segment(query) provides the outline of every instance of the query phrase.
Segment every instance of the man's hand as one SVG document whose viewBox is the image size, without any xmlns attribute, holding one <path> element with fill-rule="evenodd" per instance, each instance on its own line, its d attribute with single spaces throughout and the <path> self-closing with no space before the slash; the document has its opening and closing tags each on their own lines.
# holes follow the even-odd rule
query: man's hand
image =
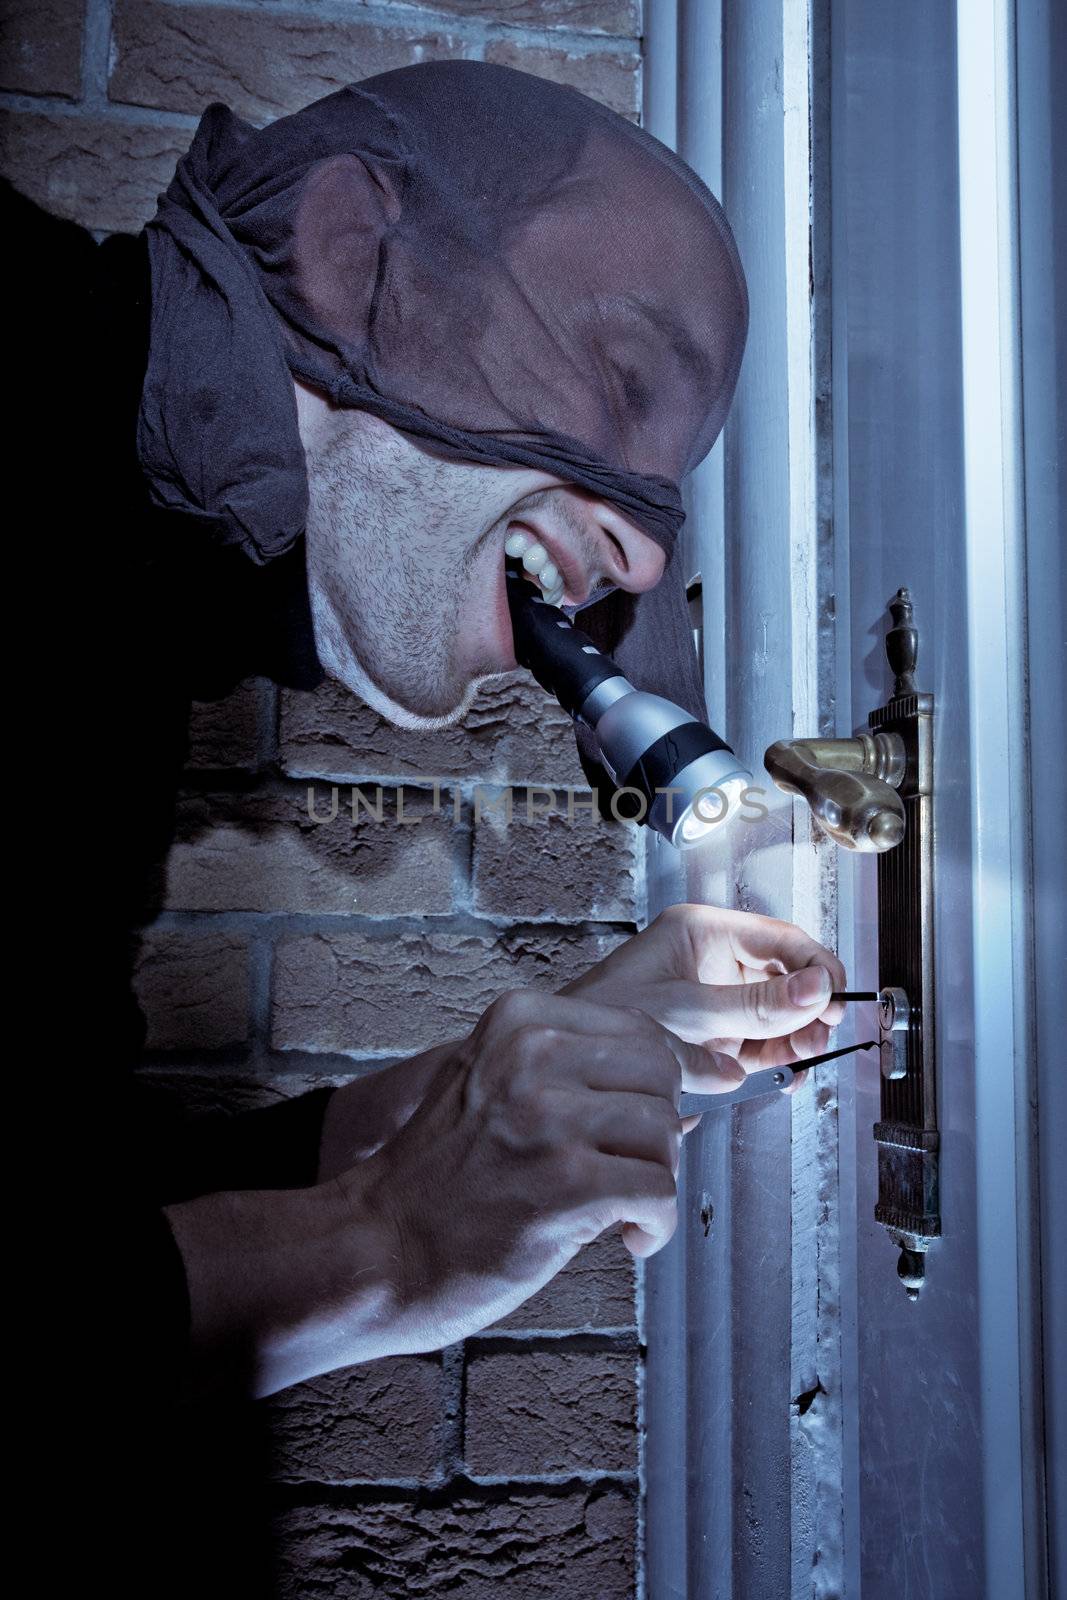
<svg viewBox="0 0 1067 1600">
<path fill-rule="evenodd" d="M 695 905 L 679 905 L 664 911 L 651 925 L 560 991 L 561 995 L 642 1011 L 684 1040 L 736 1057 L 747 1072 L 797 1063 L 826 1049 L 831 1028 L 843 1019 L 843 1003 L 829 1001 L 830 991 L 846 987 L 845 970 L 835 955 L 792 924 L 762 915 Z M 393 1137 L 416 1110 L 441 1063 L 460 1045 L 456 1040 L 361 1077 L 335 1091 L 327 1108 L 320 1150 L 319 1182 L 334 1177 Z M 682 1081 L 684 1090 L 698 1093 L 697 1072 Z M 801 1087 L 807 1074 L 799 1070 L 788 1093 Z M 812 987 L 795 991 L 787 974 L 800 974 L 793 982 Z M 699 1119 L 686 1120 L 686 1130 Z"/>
<path fill-rule="evenodd" d="M 727 1092 L 744 1080 L 737 1062 L 680 1039 L 642 1012 L 531 991 L 514 991 L 490 1006 L 467 1039 L 442 1048 L 417 1106 L 382 1147 L 310 1190 L 215 1194 L 165 1208 L 186 1265 L 191 1307 L 192 1388 L 229 1381 L 263 1396 L 315 1375 L 382 1355 L 432 1351 L 485 1328 L 525 1302 L 602 1230 L 621 1220 L 624 1241 L 635 1255 L 650 1255 L 668 1241 L 676 1226 L 676 1177 L 683 1126 L 677 1110 L 683 1078 L 705 1093 Z"/>
<path fill-rule="evenodd" d="M 318 1183 L 338 1176 L 356 1162 L 366 1159 L 396 1134 L 416 1110 L 440 1066 L 461 1041 L 451 1041 L 394 1064 L 364 1073 L 334 1091 L 327 1104 L 319 1146 Z"/>
<path fill-rule="evenodd" d="M 831 991 L 846 988 L 845 970 L 835 955 L 791 923 L 756 914 L 684 903 L 667 909 L 643 930 L 559 993 L 611 1005 L 636 1007 L 683 1039 L 736 1057 L 746 1072 L 797 1063 L 826 1049 L 830 1031 L 844 1016 L 843 1002 L 830 1002 Z M 683 1081 L 683 1089 L 699 1092 L 695 1081 Z M 799 1072 L 791 1089 L 798 1088 L 806 1075 Z"/>
<path fill-rule="evenodd" d="M 491 1325 L 529 1298 L 594 1237 L 619 1220 L 630 1252 L 648 1256 L 668 1241 L 677 1222 L 675 1181 L 684 1123 L 678 1114 L 679 1092 L 728 1093 L 750 1070 L 797 1061 L 822 1049 L 843 1008 L 827 998 L 846 978 L 837 958 L 794 926 L 771 918 L 695 906 L 673 908 L 558 995 L 516 990 L 491 1006 L 468 1036 L 356 1082 L 333 1097 L 326 1167 L 311 1190 L 211 1195 L 165 1209 L 185 1260 L 192 1308 L 192 1356 L 198 1376 L 218 1381 L 225 1365 L 258 1395 L 378 1355 L 434 1350 Z M 789 973 L 817 986 L 807 998 L 789 993 Z"/>
<path fill-rule="evenodd" d="M 615 1222 L 622 1221 L 624 1242 L 635 1255 L 649 1255 L 665 1245 L 676 1225 L 676 1179 L 682 1128 L 677 1106 L 683 1078 L 707 1093 L 726 1092 L 744 1080 L 737 1063 L 680 1039 L 641 1012 L 529 991 L 514 991 L 491 1005 L 467 1039 L 447 1053 L 414 1114 L 381 1150 L 334 1180 L 356 1209 L 391 1227 L 396 1263 L 395 1348 L 406 1351 L 433 1350 L 477 1331 L 509 1313 L 547 1282 L 579 1249 Z"/>
</svg>

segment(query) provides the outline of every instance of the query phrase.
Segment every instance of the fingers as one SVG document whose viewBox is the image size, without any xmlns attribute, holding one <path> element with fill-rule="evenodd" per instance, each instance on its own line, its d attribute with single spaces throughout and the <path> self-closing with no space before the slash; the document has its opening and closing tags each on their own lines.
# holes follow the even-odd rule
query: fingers
<svg viewBox="0 0 1067 1600">
<path fill-rule="evenodd" d="M 604 1154 L 597 1156 L 593 1181 L 597 1194 L 596 1206 L 598 1217 L 603 1214 L 605 1227 L 616 1221 L 624 1222 L 623 1241 L 634 1256 L 643 1257 L 655 1253 L 669 1241 L 677 1226 L 677 1197 L 673 1175 L 660 1163 Z"/>
<path fill-rule="evenodd" d="M 835 954 L 792 923 L 754 913 L 692 905 L 687 907 L 689 931 L 697 957 L 697 976 L 704 983 L 713 981 L 723 939 L 727 939 L 734 960 L 742 967 L 771 974 L 795 972 L 807 967 L 823 966 L 831 976 L 831 990 L 847 988 L 846 970 Z M 842 1001 L 827 1004 L 823 1020 L 831 1027 L 843 1020 L 844 1008 Z"/>
<path fill-rule="evenodd" d="M 608 1092 L 596 1094 L 583 1103 L 584 1135 L 595 1149 L 602 1153 L 659 1162 L 676 1175 L 682 1135 L 682 1119 L 667 1101 L 657 1096 L 645 1094 Z"/>
<path fill-rule="evenodd" d="M 673 1234 L 673 1227 L 664 1239 L 654 1230 L 650 1230 L 633 1223 L 624 1223 L 621 1235 L 624 1245 L 635 1258 L 642 1259 L 656 1253 L 666 1243 Z"/>
<path fill-rule="evenodd" d="M 793 1037 L 787 1035 L 776 1039 L 756 1041 L 744 1044 L 739 1051 L 739 1058 L 747 1074 L 775 1067 L 786 1066 L 796 1070 L 808 1056 L 821 1053 L 821 1048 L 797 1050 Z M 818 1024 L 821 1029 L 825 1026 Z"/>
<path fill-rule="evenodd" d="M 734 1056 L 702 1044 L 685 1044 L 689 1053 L 682 1077 L 682 1087 L 684 1091 L 698 1094 L 728 1094 L 745 1082 L 746 1070 Z"/>
<path fill-rule="evenodd" d="M 747 1072 L 786 1065 L 796 1070 L 809 1057 L 821 1054 L 829 1047 L 830 1030 L 819 1020 L 794 1033 L 768 1040 L 758 1040 L 744 1043 L 738 1054 Z"/>
<path fill-rule="evenodd" d="M 612 1004 L 605 1004 L 575 996 L 523 989 L 508 992 L 492 1004 L 482 1019 L 511 1028 L 531 1024 L 557 1027 L 581 1034 L 623 1038 L 633 1037 L 638 1028 L 646 1038 L 655 1030 L 663 1031 L 658 1023 L 639 1010 Z"/>
<path fill-rule="evenodd" d="M 800 1058 L 805 1058 L 821 1053 L 828 1047 L 831 1030 L 821 1018 L 794 1031 L 789 1036 L 789 1041 L 796 1056 Z"/>
<path fill-rule="evenodd" d="M 646 1026 L 650 1021 L 643 1013 L 636 1013 L 636 1026 L 641 1038 L 590 1056 L 583 1065 L 582 1078 L 587 1087 L 603 1090 L 625 1090 L 661 1093 L 676 1105 L 679 1092 L 710 1094 L 729 1093 L 745 1081 L 745 1070 L 731 1054 L 699 1043 L 683 1040 L 657 1023 Z"/>
<path fill-rule="evenodd" d="M 841 970 L 835 976 L 835 984 L 843 986 L 844 970 L 835 955 L 796 925 L 780 919 L 756 913 L 713 907 L 692 905 L 685 908 L 692 914 L 690 931 L 700 960 L 704 949 L 727 938 L 734 958 L 740 965 L 763 970 L 793 970 L 816 962 L 827 965 L 830 971 L 835 965 Z"/>
<path fill-rule="evenodd" d="M 771 1038 L 789 1034 L 795 1035 L 816 1022 L 825 1028 L 825 1013 L 828 1008 L 832 984 L 830 973 L 824 966 L 814 965 L 745 985 L 734 995 L 745 1021 L 747 1036 L 751 1038 Z"/>
<path fill-rule="evenodd" d="M 827 971 L 830 977 L 831 991 L 845 988 L 847 984 L 845 969 L 836 957 L 832 957 L 832 966 L 827 964 L 826 959 L 813 960 L 802 968 L 793 969 L 790 975 L 800 983 L 806 981 L 807 973 Z M 841 1001 L 830 1001 L 819 1015 L 820 1019 L 829 1028 L 836 1026 L 843 1020 L 845 1013 L 845 1003 Z M 829 952 L 823 952 L 824 958 Z"/>
<path fill-rule="evenodd" d="M 581 1054 L 573 1069 L 577 1081 L 585 1088 L 608 1092 L 627 1092 L 659 1095 L 676 1109 L 683 1086 L 682 1047 L 680 1041 L 672 1041 L 667 1031 L 643 1016 L 638 1020 L 626 1012 L 622 1012 L 629 1022 L 629 1032 L 625 1038 L 616 1037 L 582 1039 L 579 1044 Z"/>
<path fill-rule="evenodd" d="M 774 1039 L 798 1033 L 817 1021 L 825 1027 L 832 979 L 824 967 L 812 967 L 789 974 L 781 974 L 760 982 L 727 985 L 688 983 L 681 979 L 663 988 L 669 988 L 667 1007 L 672 1027 L 689 1040 L 737 1038 L 752 1039 Z"/>
<path fill-rule="evenodd" d="M 635 1020 L 635 1025 L 644 1031 L 651 1027 L 650 1042 L 655 1035 L 661 1037 L 678 1062 L 681 1074 L 680 1087 L 687 1092 L 705 1094 L 729 1093 L 745 1081 L 745 1070 L 736 1059 L 726 1053 L 713 1049 L 701 1041 L 687 1040 L 650 1018 L 637 1008 L 624 1008 Z"/>
<path fill-rule="evenodd" d="M 530 1025 L 556 1028 L 603 1042 L 590 1050 L 582 1074 L 587 1087 L 662 1093 L 676 1103 L 679 1090 L 707 1094 L 727 1093 L 744 1081 L 744 1071 L 734 1059 L 693 1040 L 685 1040 L 640 1009 L 602 1004 L 572 996 L 546 995 L 533 991 L 513 991 L 489 1008 L 503 1024 L 512 1029 Z"/>
</svg>

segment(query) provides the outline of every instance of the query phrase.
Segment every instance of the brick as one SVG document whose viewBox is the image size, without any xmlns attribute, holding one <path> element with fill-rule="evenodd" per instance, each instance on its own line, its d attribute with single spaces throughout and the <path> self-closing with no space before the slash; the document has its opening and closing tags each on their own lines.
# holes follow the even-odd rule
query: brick
<svg viewBox="0 0 1067 1600">
<path fill-rule="evenodd" d="M 636 46 L 612 51 L 587 52 L 560 47 L 544 47 L 525 45 L 507 38 L 491 40 L 484 53 L 487 61 L 525 71 L 560 84 L 569 85 L 632 120 L 638 118 L 640 107 L 640 53 Z"/>
<path fill-rule="evenodd" d="M 538 1293 L 494 1326 L 495 1330 L 522 1329 L 555 1330 L 595 1329 L 632 1327 L 635 1323 L 634 1289 L 635 1285 L 634 1258 L 621 1242 L 621 1225 L 607 1230 L 587 1246 Z"/>
<path fill-rule="evenodd" d="M 355 18 L 333 19 L 304 12 L 203 6 L 188 9 L 151 0 L 119 0 L 114 17 L 113 67 L 108 88 L 111 100 L 167 110 L 200 113 L 211 101 L 222 100 L 236 113 L 258 124 L 295 111 L 353 81 L 428 58 L 449 58 L 463 55 L 463 40 L 432 26 L 377 26 Z"/>
<path fill-rule="evenodd" d="M 401 790 L 403 820 L 399 822 L 396 792 L 383 790 L 380 822 L 360 806 L 354 823 L 347 793 L 337 793 L 337 815 L 332 817 L 331 792 L 321 786 L 293 785 L 285 789 L 246 793 L 183 793 L 178 802 L 175 838 L 168 858 L 166 905 L 169 909 L 379 915 L 448 913 L 453 895 L 453 838 L 450 809 L 434 810 L 427 794 Z M 308 788 L 314 793 L 315 822 L 309 814 Z M 373 790 L 365 792 L 372 805 L 376 798 Z"/>
<path fill-rule="evenodd" d="M 0 48 L 0 89 L 31 94 L 51 94 L 72 98 L 80 96 L 85 6 L 84 0 L 5 0 Z"/>
<path fill-rule="evenodd" d="M 552 1352 L 529 1351 L 474 1355 L 467 1366 L 465 1459 L 468 1472 L 475 1475 L 560 1473 L 580 1470 L 633 1471 L 637 1463 L 635 1356 L 621 1352 L 566 1349 Z"/>
<path fill-rule="evenodd" d="M 561 794 L 552 813 L 541 812 L 548 799 L 521 788 L 513 791 L 511 822 L 500 808 L 486 808 L 474 822 L 473 890 L 475 907 L 483 913 L 559 921 L 596 919 L 634 921 L 638 865 L 636 826 L 607 821 L 577 806 L 590 795 L 575 796 L 574 819 L 568 819 Z"/>
<path fill-rule="evenodd" d="M 279 1514 L 273 1527 L 278 1556 L 277 1600 L 411 1600 L 415 1596 L 447 1595 L 450 1600 L 612 1600 L 631 1600 L 634 1595 L 636 1511 L 633 1501 L 620 1492 L 598 1486 L 558 1493 L 516 1490 L 488 1501 L 474 1496 L 424 1497 L 415 1503 L 390 1498 L 353 1505 L 304 1505 Z"/>
<path fill-rule="evenodd" d="M 513 930 L 495 937 L 415 933 L 373 940 L 357 934 L 321 934 L 284 940 L 276 950 L 273 986 L 272 1037 L 275 1048 L 320 1052 L 352 1052 L 371 1049 L 411 1051 L 466 1034 L 482 1011 L 503 992 L 513 987 L 559 988 L 614 948 L 619 939 L 561 932 Z"/>
<path fill-rule="evenodd" d="M 147 1019 L 146 1049 L 207 1049 L 242 1043 L 248 1039 L 249 970 L 247 944 L 239 935 L 223 933 L 203 934 L 149 929 L 142 937 L 134 978 L 134 990 Z"/>
<path fill-rule="evenodd" d="M 399 1357 L 378 1360 L 335 1371 L 285 1389 L 266 1402 L 265 1415 L 270 1444 L 272 1478 L 336 1484 L 354 1480 L 429 1478 L 437 1471 L 444 1411 L 441 1358 Z"/>
<path fill-rule="evenodd" d="M 189 722 L 189 753 L 186 766 L 193 770 L 254 770 L 259 764 L 261 746 L 268 731 L 274 705 L 275 687 L 265 679 L 249 678 L 220 700 L 206 702 L 192 701 Z"/>
<path fill-rule="evenodd" d="M 532 27 L 541 30 L 565 29 L 581 33 L 636 37 L 641 31 L 640 0 L 497 0 L 490 6 L 482 0 L 405 0 L 409 8 L 422 8 L 492 24 Z"/>
<path fill-rule="evenodd" d="M 188 128 L 170 128 L 87 117 L 0 112 L 0 159 L 5 174 L 19 190 L 49 212 L 95 230 L 136 232 L 155 214 L 158 197 L 170 182 L 177 161 L 187 148 L 193 135 Z"/>
<path fill-rule="evenodd" d="M 494 679 L 484 685 L 461 725 L 430 732 L 412 732 L 395 728 L 331 679 L 314 692 L 284 691 L 281 706 L 281 759 L 286 771 L 295 776 L 318 776 L 358 782 L 373 774 L 386 778 L 423 780 L 480 779 L 488 783 L 516 782 L 584 786 L 586 781 L 578 761 L 570 718 L 525 673 L 517 672 Z"/>
</svg>

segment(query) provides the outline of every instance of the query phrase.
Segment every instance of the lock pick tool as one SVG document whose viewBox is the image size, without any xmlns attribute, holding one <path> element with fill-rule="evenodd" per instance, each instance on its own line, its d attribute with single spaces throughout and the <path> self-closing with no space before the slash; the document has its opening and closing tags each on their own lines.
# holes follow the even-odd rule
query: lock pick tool
<svg viewBox="0 0 1067 1600">
<path fill-rule="evenodd" d="M 871 1040 L 824 1053 L 798 1062 L 796 1067 L 780 1066 L 749 1074 L 744 1083 L 731 1093 L 715 1096 L 682 1093 L 680 1111 L 682 1115 L 728 1109 L 742 1102 L 786 1091 L 793 1082 L 798 1073 L 820 1064 L 860 1051 L 877 1047 L 878 1041 Z"/>
</svg>

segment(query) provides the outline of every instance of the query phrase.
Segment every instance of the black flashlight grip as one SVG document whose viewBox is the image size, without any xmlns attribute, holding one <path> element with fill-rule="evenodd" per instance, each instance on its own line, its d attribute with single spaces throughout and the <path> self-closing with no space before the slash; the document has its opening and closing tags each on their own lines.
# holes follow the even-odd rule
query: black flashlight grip
<svg viewBox="0 0 1067 1600">
<path fill-rule="evenodd" d="M 566 711 L 576 717 L 591 691 L 607 679 L 623 675 L 614 661 L 598 649 L 586 635 L 557 607 L 546 604 L 536 587 L 524 576 L 521 561 L 509 556 L 506 560 L 506 586 L 517 662 L 528 669 L 545 690 L 556 697 Z"/>
</svg>

